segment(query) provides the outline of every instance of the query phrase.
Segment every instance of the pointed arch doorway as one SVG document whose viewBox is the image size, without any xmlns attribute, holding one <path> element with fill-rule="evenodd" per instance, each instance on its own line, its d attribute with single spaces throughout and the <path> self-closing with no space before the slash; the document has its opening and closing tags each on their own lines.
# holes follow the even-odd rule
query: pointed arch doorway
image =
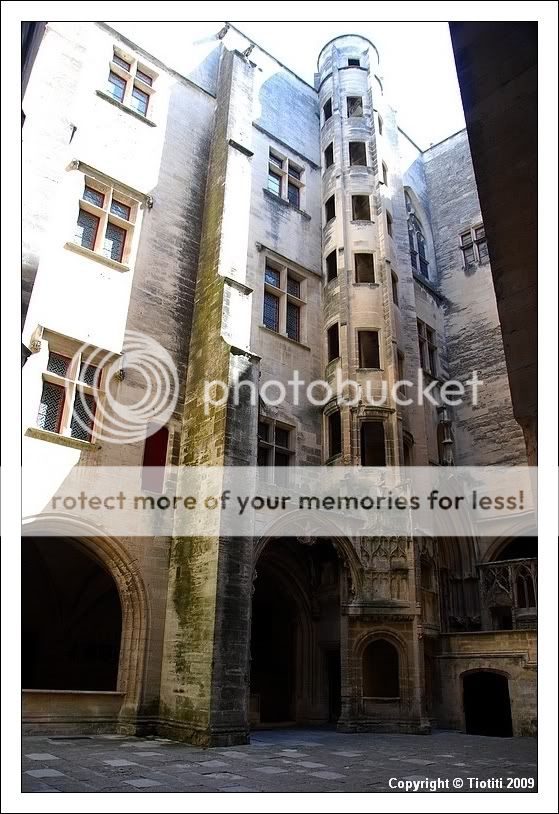
<svg viewBox="0 0 559 814">
<path fill-rule="evenodd" d="M 328 540 L 315 541 L 311 544 L 292 538 L 277 538 L 268 542 L 257 560 L 252 607 L 250 688 L 250 726 L 266 728 L 299 725 L 335 725 L 341 713 L 341 670 L 340 647 L 341 616 L 340 609 L 343 573 L 335 546 Z"/>
</svg>

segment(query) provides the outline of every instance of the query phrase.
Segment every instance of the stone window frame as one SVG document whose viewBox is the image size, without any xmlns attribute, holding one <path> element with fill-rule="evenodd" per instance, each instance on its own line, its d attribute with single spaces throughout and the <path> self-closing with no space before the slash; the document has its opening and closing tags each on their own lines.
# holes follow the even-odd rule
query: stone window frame
<svg viewBox="0 0 559 814">
<path fill-rule="evenodd" d="M 274 148 L 269 148 L 268 159 L 268 181 L 267 188 L 269 192 L 287 202 L 296 209 L 303 211 L 305 188 L 304 176 L 305 174 L 305 167 Z M 269 187 L 269 179 L 272 174 L 279 179 L 279 194 Z M 298 191 L 298 199 L 297 204 L 293 202 L 290 197 L 290 187 L 295 187 Z"/>
<path fill-rule="evenodd" d="M 118 356 L 103 349 L 94 347 L 47 329 L 40 329 L 40 339 L 34 339 L 41 351 L 44 343 L 46 354 L 45 365 L 41 372 L 41 386 L 36 413 L 37 417 L 35 426 L 28 429 L 26 435 L 83 449 L 96 448 L 106 396 L 106 372 L 107 364 Z M 63 389 L 62 404 L 57 431 L 47 430 L 39 426 L 39 412 L 44 382 Z M 78 391 L 95 398 L 95 408 L 89 438 L 85 439 L 72 435 L 72 425 Z M 52 355 L 68 359 L 68 368 L 64 375 L 47 369 Z M 92 385 L 80 379 L 81 367 L 84 362 L 98 370 L 96 379 Z"/>
<path fill-rule="evenodd" d="M 348 147 L 349 167 L 368 167 L 369 165 L 368 153 L 366 140 L 362 139 L 351 139 L 348 143 Z M 356 159 L 355 152 L 357 152 L 357 148 L 352 148 L 353 145 L 358 145 L 363 148 L 364 163 L 359 160 L 352 160 L 352 152 L 354 152 L 353 159 Z"/>
<path fill-rule="evenodd" d="M 460 247 L 462 258 L 462 265 L 464 270 L 468 270 L 478 265 L 484 265 L 490 262 L 484 225 L 483 222 L 478 222 L 468 229 L 460 233 Z M 467 251 L 472 251 L 472 262 L 467 261 Z M 485 246 L 483 258 L 481 247 Z M 477 233 L 482 232 L 481 236 Z"/>
<path fill-rule="evenodd" d="M 78 216 L 74 222 L 74 231 L 71 240 L 66 242 L 65 247 L 110 266 L 120 271 L 129 271 L 135 245 L 135 236 L 139 226 L 140 196 L 133 196 L 132 190 L 101 174 L 90 172 L 91 168 L 79 168 L 83 175 L 83 188 L 78 203 Z M 82 210 L 97 218 L 96 232 L 92 249 L 84 245 L 77 239 L 76 228 Z M 108 225 L 113 225 L 125 232 L 121 255 L 118 260 L 106 254 L 105 239 Z M 103 195 L 102 207 L 86 197 L 87 190 Z M 129 211 L 128 220 L 112 210 L 115 203 L 127 207 Z"/>
<path fill-rule="evenodd" d="M 421 368 L 435 379 L 438 375 L 439 360 L 438 355 L 437 333 L 435 329 L 422 320 L 417 319 L 418 340 L 419 348 L 419 357 Z"/>
<path fill-rule="evenodd" d="M 113 44 L 112 55 L 109 61 L 109 76 L 107 80 L 107 87 L 104 93 L 121 106 L 138 116 L 147 120 L 152 119 L 153 97 L 156 92 L 155 85 L 158 75 L 155 71 L 132 53 L 124 50 L 119 46 Z M 125 82 L 122 98 L 116 97 L 108 87 L 108 81 L 111 74 L 115 75 Z M 147 98 L 145 111 L 140 110 L 132 101 L 134 97 L 134 89 Z"/>
<path fill-rule="evenodd" d="M 427 239 L 425 235 L 425 228 L 421 220 L 417 214 L 412 200 L 408 192 L 404 191 L 407 215 L 408 235 L 410 259 L 413 272 L 424 277 L 428 280 L 430 279 L 429 268 L 430 264 L 429 257 L 429 247 Z"/>
<path fill-rule="evenodd" d="M 322 126 L 324 126 L 329 119 L 333 117 L 333 98 L 329 97 L 322 106 L 321 110 Z"/>
<path fill-rule="evenodd" d="M 357 350 L 356 369 L 358 372 L 379 371 L 384 371 L 383 344 L 383 334 L 382 329 L 369 326 L 360 326 L 355 328 L 354 335 L 356 352 Z M 371 367 L 361 366 L 362 359 L 361 336 L 359 336 L 364 333 L 376 333 L 378 342 L 378 355 L 379 367 Z"/>
<path fill-rule="evenodd" d="M 353 252 L 354 264 L 354 285 L 359 286 L 378 286 L 379 284 L 377 277 L 377 267 L 375 253 L 372 251 L 358 250 Z M 370 271 L 372 272 L 372 280 L 365 280 L 359 279 L 357 256 L 371 257 Z"/>
<path fill-rule="evenodd" d="M 370 193 L 351 193 L 351 223 L 373 223 L 373 204 Z M 367 218 L 361 218 L 355 217 L 356 213 L 356 209 L 360 204 L 357 203 L 358 198 L 362 204 L 362 199 L 368 199 L 369 217 Z"/>
<path fill-rule="evenodd" d="M 264 296 L 267 292 L 278 299 L 278 330 L 266 325 L 264 321 L 264 297 L 262 311 L 262 327 L 284 338 L 302 345 L 306 345 L 307 337 L 306 312 L 308 279 L 304 273 L 293 269 L 290 265 L 282 263 L 267 254 L 264 258 Z M 299 322 L 298 339 L 288 335 L 288 304 L 295 306 L 299 309 Z M 279 286 L 266 279 L 266 274 L 268 270 L 275 272 L 279 275 Z M 299 296 L 295 295 L 289 288 L 289 281 L 299 283 Z"/>
<path fill-rule="evenodd" d="M 324 166 L 325 173 L 329 168 L 335 164 L 334 149 L 334 140 L 332 140 L 326 147 L 323 152 Z M 331 159 L 330 163 L 327 163 L 329 157 L 331 152 Z"/>
<path fill-rule="evenodd" d="M 337 459 L 341 457 L 343 453 L 343 420 L 341 407 L 337 406 L 332 409 L 324 413 L 325 430 L 324 433 L 327 444 L 327 454 L 326 461 L 329 462 L 334 459 Z M 339 423 L 339 448 L 337 451 L 333 451 L 332 446 L 332 421 L 335 415 Z"/>
<path fill-rule="evenodd" d="M 394 237 L 393 230 L 393 216 L 387 208 L 386 213 L 386 227 L 387 233 L 392 241 Z"/>
<path fill-rule="evenodd" d="M 385 468 L 389 466 L 390 454 L 387 420 L 383 415 L 364 415 L 359 417 L 357 424 L 358 436 L 359 466 L 366 466 L 363 462 L 363 443 L 364 439 L 363 426 L 366 424 L 377 424 L 382 425 L 384 445 L 384 464 L 374 464 L 375 468 Z"/>
<path fill-rule="evenodd" d="M 377 113 L 377 131 L 379 136 L 382 136 L 383 134 L 384 125 L 384 121 L 381 115 Z"/>
<path fill-rule="evenodd" d="M 296 429 L 294 425 L 263 415 L 259 415 L 258 420 L 257 437 L 258 452 L 257 465 L 273 470 L 273 482 L 284 486 L 289 480 L 289 473 L 285 474 L 283 478 L 278 473 L 294 465 L 296 451 L 295 447 L 296 441 Z M 277 444 L 276 435 L 277 428 L 288 433 L 288 445 Z M 277 454 L 284 456 L 287 460 L 287 464 L 279 466 L 275 463 Z M 268 428 L 265 438 L 261 436 L 261 429 L 264 425 Z M 264 453 L 267 457 L 266 463 L 261 462 L 261 457 Z"/>
<path fill-rule="evenodd" d="M 347 118 L 361 118 L 365 116 L 365 107 L 363 95 L 354 96 L 349 94 L 346 98 L 346 112 Z M 355 112 L 356 110 L 361 112 Z"/>
<path fill-rule="evenodd" d="M 395 271 L 391 270 L 391 290 L 392 300 L 393 304 L 400 308 L 399 280 L 398 276 Z"/>
</svg>

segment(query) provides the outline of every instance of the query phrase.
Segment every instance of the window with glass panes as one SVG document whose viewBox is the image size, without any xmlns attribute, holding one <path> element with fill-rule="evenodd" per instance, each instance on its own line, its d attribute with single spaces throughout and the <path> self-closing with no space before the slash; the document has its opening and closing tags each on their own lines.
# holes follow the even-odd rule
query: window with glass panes
<svg viewBox="0 0 559 814">
<path fill-rule="evenodd" d="M 138 62 L 135 56 L 126 54 L 115 47 L 109 65 L 109 72 L 106 91 L 112 98 L 130 108 L 142 116 L 147 117 L 152 100 L 156 75 L 146 66 Z"/>
<path fill-rule="evenodd" d="M 45 431 L 88 442 L 92 441 L 98 402 L 102 395 L 102 372 L 101 363 L 96 363 L 94 354 L 85 354 L 82 350 L 71 353 L 73 349 L 68 346 L 67 340 L 63 340 L 64 346 L 63 351 L 55 350 L 56 344 L 49 341 L 49 352 L 46 369 L 43 373 L 42 389 L 37 416 L 37 427 Z"/>
<path fill-rule="evenodd" d="M 82 196 L 79 202 L 79 209 L 73 241 L 80 246 L 118 263 L 125 263 L 129 256 L 137 207 L 137 203 L 124 194 L 115 189 L 86 176 Z"/>
<path fill-rule="evenodd" d="M 437 357 L 437 347 L 436 334 L 435 330 L 422 321 L 417 319 L 419 349 L 420 355 L 420 363 L 422 368 L 433 376 L 437 375 L 438 362 Z"/>
<path fill-rule="evenodd" d="M 287 477 L 284 468 L 289 467 L 292 462 L 294 454 L 294 435 L 293 428 L 271 419 L 261 417 L 258 422 L 258 448 L 257 465 L 263 467 L 274 467 L 274 473 L 273 479 L 276 483 L 287 482 Z"/>
<path fill-rule="evenodd" d="M 302 209 L 302 193 L 304 188 L 303 177 L 304 171 L 302 167 L 285 156 L 281 155 L 270 148 L 269 152 L 268 175 L 268 180 L 267 187 L 269 192 L 288 201 L 290 204 L 298 209 Z"/>
<path fill-rule="evenodd" d="M 427 245 L 422 224 L 416 214 L 409 194 L 406 191 L 405 196 L 406 208 L 408 216 L 408 235 L 410 255 L 410 262 L 414 271 L 419 273 L 427 279 L 429 279 L 429 263 L 427 255 Z"/>
<path fill-rule="evenodd" d="M 489 257 L 484 226 L 480 225 L 472 228 L 460 235 L 460 242 L 464 267 L 468 268 L 476 264 L 484 264 L 489 262 Z"/>
<path fill-rule="evenodd" d="M 267 258 L 264 275 L 263 322 L 264 326 L 297 342 L 301 342 L 303 327 L 302 321 L 305 302 L 304 295 L 305 279 L 292 270 Z"/>
</svg>

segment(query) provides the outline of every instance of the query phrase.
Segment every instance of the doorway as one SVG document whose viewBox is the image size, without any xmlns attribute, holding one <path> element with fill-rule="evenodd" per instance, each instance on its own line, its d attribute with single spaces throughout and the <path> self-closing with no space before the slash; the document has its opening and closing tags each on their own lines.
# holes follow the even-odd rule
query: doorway
<svg viewBox="0 0 559 814">
<path fill-rule="evenodd" d="M 508 681 L 505 675 L 491 671 L 480 671 L 463 675 L 463 697 L 466 731 L 469 734 L 497 737 L 512 737 L 513 733 Z"/>
<path fill-rule="evenodd" d="M 263 727 L 296 725 L 325 725 L 337 722 L 341 708 L 340 621 L 340 566 L 334 545 L 328 541 L 305 542 L 291 538 L 278 538 L 269 542 L 257 561 L 252 610 L 250 688 L 251 725 Z"/>
<path fill-rule="evenodd" d="M 117 687 L 122 621 L 121 604 L 117 587 L 111 575 L 79 542 L 68 538 L 24 537 L 22 541 L 22 685 L 24 689 L 115 691 Z"/>
</svg>

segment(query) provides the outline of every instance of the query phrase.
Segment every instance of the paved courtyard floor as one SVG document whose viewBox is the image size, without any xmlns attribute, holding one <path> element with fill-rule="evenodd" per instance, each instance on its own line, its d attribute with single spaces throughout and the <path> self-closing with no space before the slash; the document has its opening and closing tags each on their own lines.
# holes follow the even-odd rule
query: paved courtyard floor
<svg viewBox="0 0 559 814">
<path fill-rule="evenodd" d="M 526 738 L 510 739 L 470 736 L 454 732 L 436 732 L 430 736 L 367 734 L 343 734 L 325 730 L 293 730 L 255 731 L 250 745 L 225 748 L 203 749 L 160 738 L 139 738 L 120 736 L 97 736 L 74 738 L 27 736 L 23 738 L 23 792 L 387 792 L 404 790 L 390 787 L 390 781 L 448 780 L 448 788 L 442 787 L 439 791 L 509 791 L 530 792 L 528 788 L 506 789 L 509 778 L 536 778 L 536 740 Z M 503 779 L 503 788 L 469 788 L 469 777 L 480 781 Z M 430 791 L 424 786 L 418 786 L 418 791 Z"/>
</svg>

